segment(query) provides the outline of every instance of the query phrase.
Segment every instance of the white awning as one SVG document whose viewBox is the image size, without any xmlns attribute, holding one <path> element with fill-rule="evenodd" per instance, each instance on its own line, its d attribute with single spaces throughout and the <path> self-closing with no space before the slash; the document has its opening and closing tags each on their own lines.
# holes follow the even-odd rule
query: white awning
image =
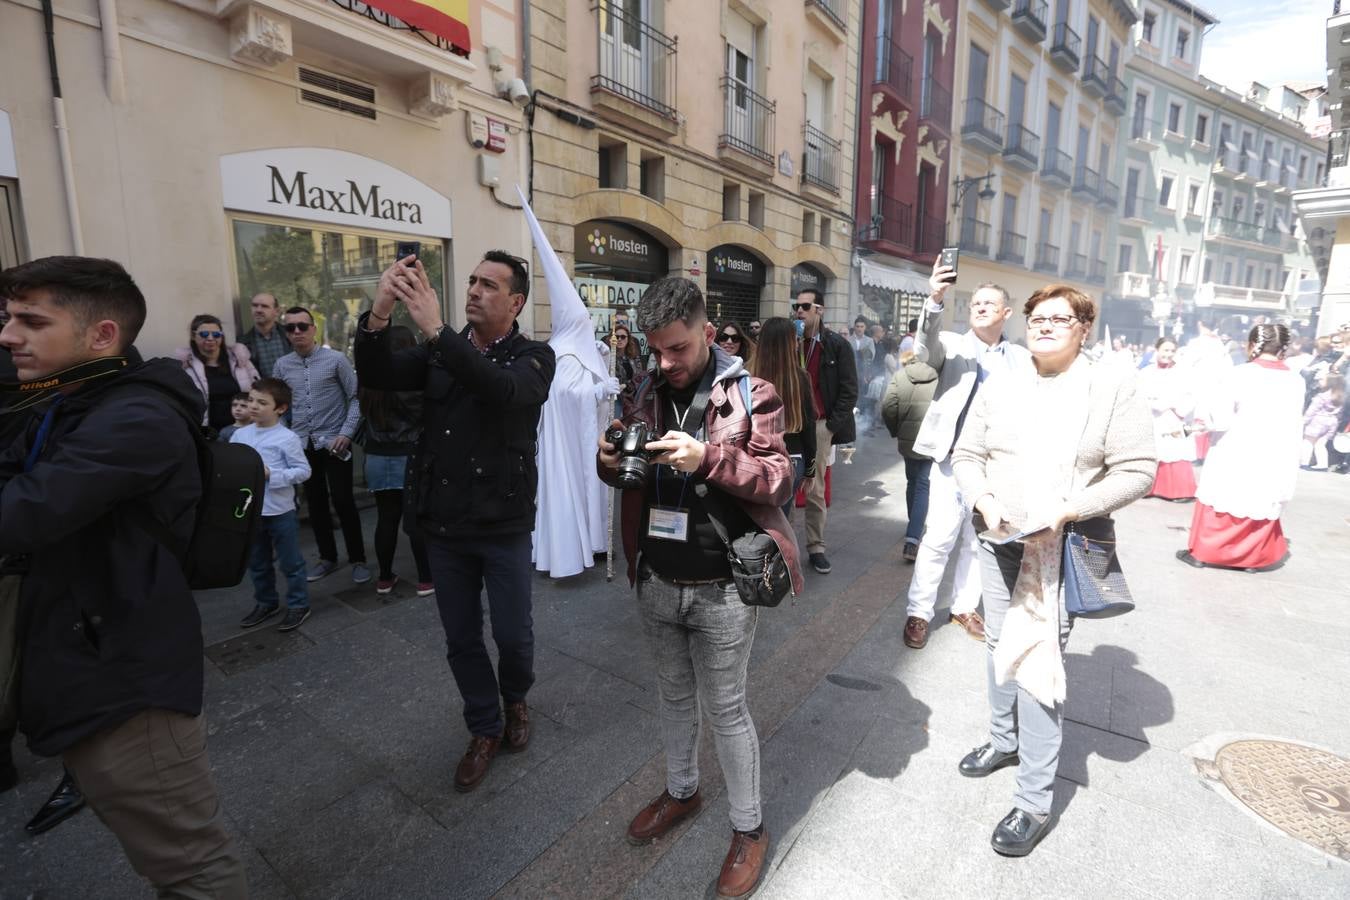
<svg viewBox="0 0 1350 900">
<path fill-rule="evenodd" d="M 929 291 L 928 278 L 916 272 L 884 265 L 862 257 L 859 261 L 861 282 L 866 285 L 899 292 L 927 295 Z"/>
</svg>

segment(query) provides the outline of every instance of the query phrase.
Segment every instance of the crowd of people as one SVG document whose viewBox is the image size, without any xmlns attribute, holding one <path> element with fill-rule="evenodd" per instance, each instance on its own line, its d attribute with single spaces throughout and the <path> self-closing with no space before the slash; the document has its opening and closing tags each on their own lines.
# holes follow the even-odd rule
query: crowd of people
<svg viewBox="0 0 1350 900">
<path fill-rule="evenodd" d="M 87 803 L 119 839 L 134 867 L 165 896 L 247 896 L 244 872 L 212 780 L 202 717 L 202 629 L 182 558 L 157 532 L 188 546 L 204 490 L 193 444 L 200 429 L 256 451 L 267 484 L 248 568 L 255 600 L 239 625 L 299 629 L 310 614 L 309 585 L 349 565 L 353 581 L 390 594 L 400 525 L 410 537 L 417 595 L 435 597 L 470 740 L 452 775 L 456 791 L 477 790 L 499 754 L 528 750 L 534 662 L 532 588 L 544 507 L 570 495 L 546 493 L 549 478 L 591 480 L 618 490 L 618 531 L 653 666 L 667 786 L 628 823 L 627 841 L 641 846 L 701 810 L 698 735 L 707 716 L 726 786 L 731 840 L 716 883 L 719 897 L 746 897 L 759 884 L 770 844 L 761 795 L 760 748 L 745 684 L 760 610 L 805 589 L 801 563 L 829 574 L 826 487 L 833 452 L 882 421 L 896 439 L 906 478 L 902 559 L 912 565 L 902 643 L 922 651 L 939 608 L 986 647 L 989 734 L 953 767 L 966 778 L 1017 765 L 1012 808 L 993 829 L 991 847 L 1007 857 L 1028 855 L 1049 830 L 1068 682 L 1062 656 L 1073 625 L 1066 588 L 1066 534 L 1114 544 L 1113 512 L 1146 495 L 1197 504 L 1183 563 L 1263 572 L 1288 558 L 1279 518 L 1301 463 L 1334 467 L 1335 435 L 1345 432 L 1344 379 L 1350 328 L 1305 354 L 1284 325 L 1256 325 L 1236 367 L 1222 339 L 1207 328 L 1183 347 L 1166 339 L 1138 358 L 1123 343 L 1103 352 L 1088 347 L 1099 310 L 1092 299 L 1067 284 L 1049 284 L 1019 303 L 996 283 L 974 286 L 963 332 L 942 329 L 955 270 L 935 262 L 921 316 L 900 336 L 860 318 L 846 334 L 825 327 L 825 295 L 804 289 L 783 318 L 714 324 L 695 281 L 663 277 L 595 344 L 585 309 L 557 315 L 550 343 L 529 339 L 517 321 L 531 288 L 527 262 L 505 251 L 488 251 L 468 278 L 463 329 L 450 328 L 422 261 L 410 255 L 387 268 L 355 332 L 354 359 L 321 343 L 313 314 L 264 292 L 250 299 L 254 326 L 230 345 L 218 316 L 193 317 L 186 346 L 171 358 L 143 360 L 134 348 L 146 305 L 130 274 L 112 261 L 54 256 L 0 272 L 1 342 L 19 398 L 6 412 L 0 485 L 0 791 L 18 779 L 8 751 L 16 725 L 36 753 L 64 758 L 67 775 L 29 829 L 45 830 Z M 375 498 L 377 572 L 371 575 L 354 494 L 354 445 L 362 449 L 366 487 Z M 592 535 L 611 500 L 548 512 L 550 520 Z M 582 475 L 550 447 L 565 433 L 586 434 Z M 318 555 L 307 563 L 301 552 L 298 490 L 302 492 Z M 576 377 L 582 405 L 548 413 Z M 802 545 L 790 523 L 798 490 L 806 507 Z M 1008 340 L 1007 323 L 1021 313 L 1026 345 Z M 594 371 L 603 347 L 614 382 Z M 484 594 L 497 658 L 486 647 Z M 397 305 L 414 327 L 391 323 Z"/>
</svg>

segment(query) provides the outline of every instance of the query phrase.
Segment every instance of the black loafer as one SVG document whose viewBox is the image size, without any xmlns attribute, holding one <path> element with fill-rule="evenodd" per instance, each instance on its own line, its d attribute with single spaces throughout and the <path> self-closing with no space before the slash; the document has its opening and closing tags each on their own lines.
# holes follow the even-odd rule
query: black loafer
<svg viewBox="0 0 1350 900">
<path fill-rule="evenodd" d="M 1176 558 L 1180 561 L 1196 568 L 1206 568 L 1208 565 L 1194 557 L 1188 550 L 1181 550 L 1176 552 Z"/>
<path fill-rule="evenodd" d="M 35 835 L 46 832 L 77 813 L 85 807 L 86 801 L 71 775 L 67 772 L 52 794 L 26 826 L 28 833 Z"/>
<path fill-rule="evenodd" d="M 1048 829 L 1049 817 L 1041 818 L 1019 808 L 1014 808 L 997 826 L 991 838 L 991 845 L 996 852 L 1004 856 L 1021 857 L 1029 855 Z"/>
<path fill-rule="evenodd" d="M 974 749 L 961 760 L 958 767 L 960 774 L 973 778 L 985 777 L 997 769 L 1016 763 L 1018 759 L 1018 754 L 1016 750 L 1007 752 L 996 750 L 990 742 Z"/>
</svg>

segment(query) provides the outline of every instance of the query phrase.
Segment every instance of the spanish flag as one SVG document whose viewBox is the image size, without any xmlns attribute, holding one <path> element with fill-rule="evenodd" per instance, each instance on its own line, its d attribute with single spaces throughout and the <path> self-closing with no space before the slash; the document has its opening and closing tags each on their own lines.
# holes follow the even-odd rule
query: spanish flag
<svg viewBox="0 0 1350 900">
<path fill-rule="evenodd" d="M 391 14 L 411 26 L 442 38 L 451 44 L 457 53 L 467 57 L 471 46 L 468 19 L 468 0 L 368 0 L 368 5 Z"/>
</svg>

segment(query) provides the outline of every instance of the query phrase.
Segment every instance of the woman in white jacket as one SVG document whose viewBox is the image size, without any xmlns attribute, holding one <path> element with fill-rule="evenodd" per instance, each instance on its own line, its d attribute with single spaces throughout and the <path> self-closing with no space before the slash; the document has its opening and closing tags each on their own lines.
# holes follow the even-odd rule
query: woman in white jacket
<svg viewBox="0 0 1350 900">
<path fill-rule="evenodd" d="M 219 430 L 233 423 L 230 408 L 235 393 L 247 392 L 260 375 L 251 362 L 248 349 L 241 344 L 227 345 L 221 321 L 213 315 L 201 314 L 193 318 L 189 330 L 190 346 L 177 349 L 174 354 L 199 390 L 207 404 L 207 411 L 202 423 Z"/>
<path fill-rule="evenodd" d="M 1188 373 L 1176 365 L 1177 343 L 1170 338 L 1160 338 L 1156 344 L 1153 364 L 1140 373 L 1140 388 L 1150 405 L 1153 418 L 1154 441 L 1158 457 L 1157 471 L 1148 495 L 1176 502 L 1194 501 L 1196 485 L 1193 463 L 1196 447 L 1194 439 L 1186 434 L 1186 420 L 1195 407 L 1194 391 Z"/>
</svg>

